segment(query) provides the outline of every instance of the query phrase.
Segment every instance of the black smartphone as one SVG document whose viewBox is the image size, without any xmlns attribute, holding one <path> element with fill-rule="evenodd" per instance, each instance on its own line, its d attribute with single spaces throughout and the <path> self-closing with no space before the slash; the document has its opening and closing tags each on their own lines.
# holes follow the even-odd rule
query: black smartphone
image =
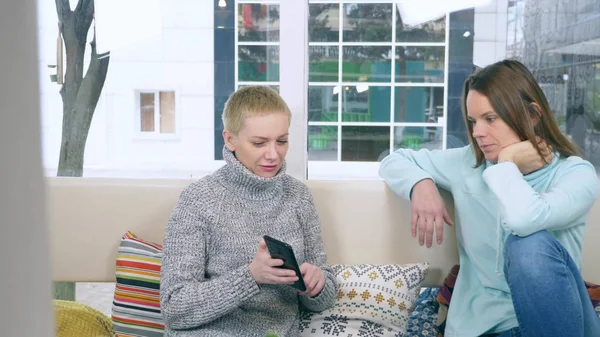
<svg viewBox="0 0 600 337">
<path fill-rule="evenodd" d="M 306 288 L 301 272 L 291 245 L 271 237 L 265 234 L 264 239 L 267 247 L 272 258 L 279 259 L 283 260 L 284 264 L 278 268 L 283 268 L 293 270 L 295 271 L 298 278 L 298 280 L 293 284 L 291 286 L 301 291 L 306 291 Z"/>
</svg>

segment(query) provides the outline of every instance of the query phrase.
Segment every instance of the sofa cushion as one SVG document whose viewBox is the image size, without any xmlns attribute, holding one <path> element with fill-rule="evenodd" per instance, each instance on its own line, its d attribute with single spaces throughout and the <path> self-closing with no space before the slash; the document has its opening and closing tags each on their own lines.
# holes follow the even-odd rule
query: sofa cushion
<svg viewBox="0 0 600 337">
<path fill-rule="evenodd" d="M 403 337 L 418 337 L 429 336 L 433 337 L 438 336 L 438 331 L 436 323 L 437 321 L 437 315 L 439 304 L 437 301 L 437 295 L 439 291 L 439 288 L 422 288 L 413 311 L 409 320 L 407 332 Z"/>
<path fill-rule="evenodd" d="M 417 263 L 404 265 L 392 264 L 386 264 L 332 265 L 339 286 L 337 300 L 332 307 L 321 312 L 304 312 L 301 321 L 301 336 L 337 336 L 341 337 L 368 336 L 402 336 L 406 333 L 410 315 L 420 291 L 421 285 L 429 270 L 429 263 Z"/>
<path fill-rule="evenodd" d="M 128 232 L 122 237 L 116 260 L 116 284 L 113 302 L 112 313 L 113 328 L 115 332 L 115 337 L 136 337 L 140 336 L 153 337 L 164 336 L 164 322 L 161 314 L 159 293 L 160 289 L 160 273 L 162 258 L 162 245 L 150 242 L 137 238 L 132 232 Z"/>
<path fill-rule="evenodd" d="M 55 337 L 79 337 L 83 336 L 90 337 L 112 337 L 114 332 L 112 328 L 110 318 L 101 312 L 87 305 L 73 301 L 53 300 L 53 304 L 55 324 Z"/>
</svg>

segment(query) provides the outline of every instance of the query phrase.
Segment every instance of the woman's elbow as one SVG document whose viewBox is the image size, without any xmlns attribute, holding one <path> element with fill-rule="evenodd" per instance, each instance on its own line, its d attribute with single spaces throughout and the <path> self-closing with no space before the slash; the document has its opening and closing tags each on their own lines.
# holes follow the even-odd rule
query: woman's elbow
<svg viewBox="0 0 600 337">
<path fill-rule="evenodd" d="M 182 316 L 162 309 L 165 328 L 169 329 L 170 330 L 183 330 L 188 328 L 185 324 Z"/>
<path fill-rule="evenodd" d="M 164 321 L 165 327 L 171 330 L 185 330 L 198 327 L 208 322 L 199 321 L 196 319 L 192 320 L 189 313 L 184 312 L 180 310 L 177 310 L 176 306 L 167 303 L 163 304 L 161 302 L 161 308 L 162 316 Z"/>
<path fill-rule="evenodd" d="M 181 313 L 177 311 L 177 306 L 173 304 L 169 296 L 161 292 L 160 300 L 160 304 L 161 314 L 164 321 L 165 327 L 170 329 L 175 330 L 181 329 L 182 317 Z"/>
<path fill-rule="evenodd" d="M 183 306 L 173 299 L 173 291 L 161 291 L 160 300 L 161 315 L 164 321 L 165 327 L 171 330 L 182 330 L 192 328 L 192 326 L 190 326 L 188 317 L 189 315 Z"/>
</svg>

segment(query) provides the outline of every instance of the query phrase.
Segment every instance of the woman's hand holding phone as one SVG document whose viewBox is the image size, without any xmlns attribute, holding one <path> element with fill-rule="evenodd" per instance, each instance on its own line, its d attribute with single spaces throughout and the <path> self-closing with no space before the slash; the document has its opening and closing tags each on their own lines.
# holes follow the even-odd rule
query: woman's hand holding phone
<svg viewBox="0 0 600 337">
<path fill-rule="evenodd" d="M 268 250 L 264 239 L 261 239 L 255 256 L 249 267 L 252 276 L 258 284 L 292 284 L 298 280 L 298 278 L 293 270 L 282 268 L 277 268 L 284 264 L 284 261 L 280 259 L 275 259 L 271 257 Z"/>
</svg>

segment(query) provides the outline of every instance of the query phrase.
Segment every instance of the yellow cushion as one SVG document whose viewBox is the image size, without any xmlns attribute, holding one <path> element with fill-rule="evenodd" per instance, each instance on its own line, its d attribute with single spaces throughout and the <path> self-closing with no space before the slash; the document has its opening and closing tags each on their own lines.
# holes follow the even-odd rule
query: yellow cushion
<svg viewBox="0 0 600 337">
<path fill-rule="evenodd" d="M 55 337 L 79 337 L 83 336 L 90 337 L 113 337 L 112 323 L 109 317 L 97 310 L 87 305 L 71 301 L 53 300 L 54 305 L 55 323 Z"/>
</svg>

